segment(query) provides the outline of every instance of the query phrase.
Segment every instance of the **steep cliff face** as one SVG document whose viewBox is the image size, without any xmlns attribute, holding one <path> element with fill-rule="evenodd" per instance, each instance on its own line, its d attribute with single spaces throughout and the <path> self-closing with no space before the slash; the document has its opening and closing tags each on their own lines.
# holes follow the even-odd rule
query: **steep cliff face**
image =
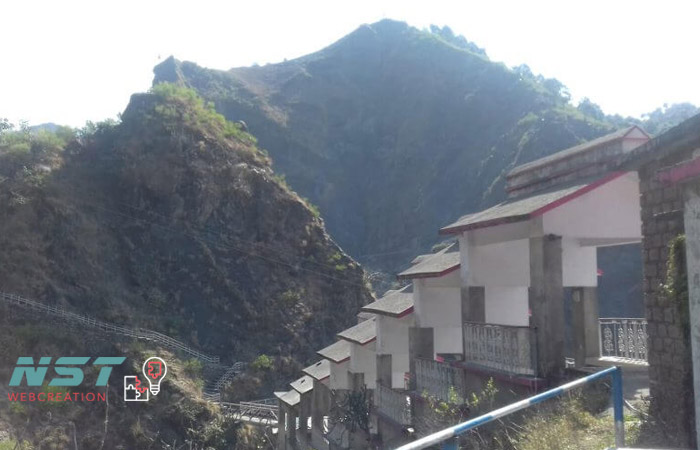
<svg viewBox="0 0 700 450">
<path fill-rule="evenodd" d="M 611 131 L 613 125 L 587 115 L 568 105 L 560 83 L 534 76 L 526 69 L 512 70 L 491 61 L 475 45 L 446 40 L 443 35 L 421 31 L 399 22 L 384 21 L 364 26 L 329 47 L 299 59 L 257 67 L 236 68 L 226 72 L 206 69 L 170 58 L 155 68 L 155 83 L 163 81 L 181 82 L 196 89 L 230 120 L 244 120 L 273 158 L 275 167 L 297 191 L 318 205 L 332 235 L 349 253 L 370 266 L 393 273 L 411 256 L 428 248 L 436 241 L 438 228 L 465 213 L 503 198 L 503 174 L 514 166 Z"/>
<path fill-rule="evenodd" d="M 3 181 L 0 185 L 0 285 L 2 289 L 113 321 L 160 330 L 229 361 L 251 359 L 262 353 L 282 356 L 295 367 L 308 362 L 318 347 L 330 342 L 336 332 L 352 323 L 359 307 L 370 299 L 361 268 L 329 238 L 317 213 L 273 174 L 268 157 L 256 147 L 255 139 L 208 108 L 193 92 L 163 84 L 152 93 L 133 96 L 118 125 L 100 127 L 50 148 L 29 141 L 28 148 L 17 148 L 8 137 L 0 148 Z"/>
</svg>

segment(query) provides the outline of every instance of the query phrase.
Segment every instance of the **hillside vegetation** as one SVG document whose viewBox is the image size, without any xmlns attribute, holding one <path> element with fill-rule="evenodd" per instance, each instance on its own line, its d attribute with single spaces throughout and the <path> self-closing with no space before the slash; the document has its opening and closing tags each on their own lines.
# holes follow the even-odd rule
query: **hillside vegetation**
<svg viewBox="0 0 700 450">
<path fill-rule="evenodd" d="M 328 238 L 321 220 L 308 202 L 295 194 L 272 172 L 268 155 L 257 147 L 255 138 L 217 113 L 193 91 L 164 83 L 146 94 L 134 94 L 119 123 L 91 124 L 84 129 L 31 130 L 25 126 L 13 131 L 6 122 L 0 135 L 0 284 L 2 290 L 127 326 L 145 327 L 166 333 L 227 362 L 252 360 L 261 354 L 273 355 L 281 378 L 313 360 L 315 349 L 332 342 L 335 333 L 355 322 L 356 311 L 372 297 L 364 282 L 362 269 Z M 13 367 L 17 355 L 8 355 L 2 366 Z"/>
<path fill-rule="evenodd" d="M 315 53 L 280 63 L 218 71 L 169 58 L 155 68 L 155 82 L 177 82 L 195 89 L 230 120 L 243 120 L 272 156 L 276 170 L 284 174 L 289 185 L 318 206 L 331 234 L 345 250 L 367 267 L 392 275 L 415 255 L 429 250 L 438 238 L 436 230 L 468 212 L 474 212 L 504 198 L 504 174 L 513 167 L 607 133 L 636 121 L 606 115 L 588 98 L 575 108 L 563 83 L 534 74 L 525 65 L 514 68 L 490 61 L 485 51 L 443 26 L 422 31 L 400 22 L 386 20 L 361 27 L 335 43 Z M 670 114 L 658 109 L 646 122 L 656 133 L 697 110 L 691 104 L 670 109 Z M 609 257 L 639 269 L 639 248 Z M 636 287 L 611 285 L 613 298 L 633 296 Z M 629 264 L 636 251 L 637 261 Z"/>
</svg>

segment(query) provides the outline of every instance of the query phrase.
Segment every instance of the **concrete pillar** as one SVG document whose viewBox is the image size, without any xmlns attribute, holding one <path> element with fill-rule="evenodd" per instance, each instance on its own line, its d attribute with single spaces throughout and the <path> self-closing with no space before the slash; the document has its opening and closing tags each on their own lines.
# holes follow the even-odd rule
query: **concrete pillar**
<svg viewBox="0 0 700 450">
<path fill-rule="evenodd" d="M 281 450 L 286 450 L 286 446 L 287 432 L 285 428 L 287 417 L 286 411 L 286 407 L 282 401 L 278 401 L 278 422 L 277 445 L 276 449 Z"/>
<path fill-rule="evenodd" d="M 298 405 L 299 426 L 298 435 L 300 441 L 305 444 L 310 442 L 310 431 L 308 427 L 308 420 L 311 416 L 311 403 L 313 390 L 300 395 L 300 401 Z"/>
<path fill-rule="evenodd" d="M 692 351 L 693 385 L 694 394 L 695 414 L 696 442 L 700 444 L 700 187 L 697 182 L 686 184 L 684 191 L 685 202 L 684 209 L 684 222 L 686 237 L 686 258 L 689 296 L 689 309 L 690 343 Z"/>
<path fill-rule="evenodd" d="M 386 387 L 392 388 L 392 354 L 382 355 L 376 355 L 377 373 L 377 384 Z"/>
<path fill-rule="evenodd" d="M 312 419 L 311 442 L 313 448 L 320 450 L 327 447 L 324 440 L 324 433 L 323 422 L 324 416 L 330 415 L 330 389 L 320 381 L 314 379 L 314 387 L 312 391 L 312 398 L 311 415 Z"/>
<path fill-rule="evenodd" d="M 530 326 L 537 328 L 537 359 L 538 377 L 558 377 L 562 372 L 565 366 L 564 343 L 564 333 L 565 325 L 563 301 L 564 293 L 562 275 L 562 253 L 561 236 L 547 235 L 546 236 L 530 238 L 530 270 L 531 278 L 529 292 Z"/>
<path fill-rule="evenodd" d="M 388 354 L 389 355 L 377 355 L 377 389 L 378 391 L 380 386 L 392 388 L 392 355 Z M 377 414 L 377 431 L 382 440 L 386 441 L 389 437 L 393 435 L 392 425 L 382 418 L 383 417 Z M 377 409 L 380 409 L 379 400 L 379 395 L 378 393 L 374 398 Z"/>
<path fill-rule="evenodd" d="M 414 390 L 416 389 L 415 368 L 415 358 L 434 360 L 434 332 L 433 328 L 425 328 L 411 327 L 409 330 L 409 358 L 410 382 L 409 389 Z"/>
<path fill-rule="evenodd" d="M 586 358 L 598 358 L 600 354 L 599 306 L 597 291 L 597 287 L 583 287 L 581 289 L 584 313 L 584 327 Z"/>
<path fill-rule="evenodd" d="M 574 288 L 572 291 L 572 323 L 573 347 L 575 367 L 581 367 L 585 366 L 586 354 L 585 327 L 584 323 L 585 319 L 585 310 L 584 306 L 582 288 Z"/>
<path fill-rule="evenodd" d="M 349 390 L 352 391 L 360 391 L 365 384 L 364 379 L 364 373 L 358 373 L 348 372 L 348 376 Z"/>
<path fill-rule="evenodd" d="M 462 322 L 474 322 L 485 323 L 485 286 L 463 286 L 461 289 L 462 311 Z"/>
<path fill-rule="evenodd" d="M 296 434 L 297 432 L 296 427 L 297 411 L 297 407 L 288 407 L 286 415 L 288 418 L 287 425 L 287 437 L 285 445 L 287 449 L 297 449 L 296 440 Z"/>
</svg>

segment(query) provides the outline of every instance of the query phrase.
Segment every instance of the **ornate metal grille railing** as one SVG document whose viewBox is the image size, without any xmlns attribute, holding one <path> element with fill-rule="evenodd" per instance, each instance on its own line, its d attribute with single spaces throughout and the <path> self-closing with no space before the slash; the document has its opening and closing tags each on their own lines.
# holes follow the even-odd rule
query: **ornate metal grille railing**
<svg viewBox="0 0 700 450">
<path fill-rule="evenodd" d="M 646 362 L 648 357 L 647 336 L 647 321 L 643 318 L 599 318 L 600 342 L 600 353 L 601 357 L 616 357 L 638 362 Z"/>
<path fill-rule="evenodd" d="M 451 387 L 456 394 L 462 397 L 464 396 L 464 374 L 463 370 L 452 366 L 448 364 L 430 360 L 415 358 L 416 386 L 417 392 L 421 394 L 424 393 L 438 398 L 444 401 L 452 401 L 450 394 Z"/>
<path fill-rule="evenodd" d="M 401 425 L 412 425 L 411 414 L 411 410 L 410 397 L 406 394 L 378 384 L 377 387 L 377 397 L 378 409 L 381 414 Z"/>
<path fill-rule="evenodd" d="M 528 327 L 523 327 L 468 322 L 464 324 L 464 340 L 465 362 L 506 372 L 511 374 L 528 375 L 536 376 L 537 358 L 536 330 Z"/>
<path fill-rule="evenodd" d="M 277 425 L 278 417 L 278 406 L 265 403 L 249 402 L 232 403 L 224 402 L 218 403 L 226 415 L 230 415 L 242 421 L 255 424 L 268 425 Z"/>
</svg>

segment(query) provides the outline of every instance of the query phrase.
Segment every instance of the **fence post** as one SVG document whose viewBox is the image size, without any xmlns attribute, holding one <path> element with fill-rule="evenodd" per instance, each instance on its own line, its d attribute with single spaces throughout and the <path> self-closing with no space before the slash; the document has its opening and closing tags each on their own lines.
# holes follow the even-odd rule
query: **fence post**
<svg viewBox="0 0 700 450">
<path fill-rule="evenodd" d="M 624 415 L 623 402 L 622 369 L 618 367 L 617 370 L 613 371 L 611 375 L 612 381 L 612 398 L 614 414 L 615 438 L 615 444 L 617 448 L 622 448 L 625 444 Z"/>
</svg>

